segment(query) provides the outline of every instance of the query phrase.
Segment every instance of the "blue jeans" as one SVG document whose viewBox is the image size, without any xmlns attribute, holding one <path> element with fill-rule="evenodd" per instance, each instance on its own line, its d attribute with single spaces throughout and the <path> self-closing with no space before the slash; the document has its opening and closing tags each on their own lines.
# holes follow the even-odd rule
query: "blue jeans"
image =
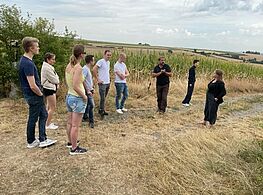
<svg viewBox="0 0 263 195">
<path fill-rule="evenodd" d="M 116 91 L 116 95 L 115 99 L 116 109 L 122 109 L 124 108 L 124 104 L 126 100 L 128 97 L 128 88 L 126 83 L 115 83 Z M 121 98 L 121 104 L 119 101 Z M 121 97 L 122 95 L 122 99 Z"/>
<path fill-rule="evenodd" d="M 87 106 L 85 112 L 83 116 L 83 119 L 85 119 L 89 118 L 89 122 L 92 123 L 94 123 L 94 115 L 93 110 L 95 106 L 94 99 L 92 95 L 87 95 L 88 97 L 87 102 Z"/>
<path fill-rule="evenodd" d="M 36 122 L 39 121 L 39 141 L 41 142 L 46 140 L 46 127 L 45 129 L 46 122 L 48 115 L 44 102 L 44 97 L 42 96 L 32 95 L 34 96 L 28 96 L 26 95 L 24 96 L 26 101 L 29 106 L 29 115 L 27 125 L 27 142 L 30 144 L 35 141 L 35 130 Z"/>
</svg>

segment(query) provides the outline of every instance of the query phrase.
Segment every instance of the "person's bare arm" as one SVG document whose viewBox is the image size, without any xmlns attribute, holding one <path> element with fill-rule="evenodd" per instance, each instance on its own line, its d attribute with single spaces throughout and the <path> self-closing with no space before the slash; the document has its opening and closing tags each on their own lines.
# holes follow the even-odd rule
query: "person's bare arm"
<svg viewBox="0 0 263 195">
<path fill-rule="evenodd" d="M 125 77 L 128 77 L 130 74 L 127 68 L 126 67 L 125 73 Z"/>
<path fill-rule="evenodd" d="M 172 72 L 165 72 L 165 75 L 169 77 L 173 76 L 172 75 Z"/>
<path fill-rule="evenodd" d="M 27 76 L 27 80 L 31 89 L 35 94 L 39 96 L 43 96 L 43 94 L 37 85 L 36 85 L 34 76 Z"/>
<path fill-rule="evenodd" d="M 162 72 L 156 73 L 152 72 L 152 77 L 154 78 L 159 76 L 163 73 Z"/>
<path fill-rule="evenodd" d="M 99 80 L 98 75 L 98 68 L 99 68 L 97 64 L 93 67 L 93 71 L 94 81 L 97 82 L 99 84 L 103 84 L 103 82 Z"/>
<path fill-rule="evenodd" d="M 87 100 L 87 96 L 83 92 L 80 87 L 82 84 L 83 86 L 83 82 L 81 82 L 82 72 L 82 68 L 80 67 L 76 67 L 75 71 L 73 75 L 73 88 L 77 93 L 80 96 L 85 100 Z"/>
<path fill-rule="evenodd" d="M 124 80 L 125 79 L 125 75 L 124 75 L 119 71 L 115 71 L 115 73 L 122 79 L 120 80 Z"/>
</svg>

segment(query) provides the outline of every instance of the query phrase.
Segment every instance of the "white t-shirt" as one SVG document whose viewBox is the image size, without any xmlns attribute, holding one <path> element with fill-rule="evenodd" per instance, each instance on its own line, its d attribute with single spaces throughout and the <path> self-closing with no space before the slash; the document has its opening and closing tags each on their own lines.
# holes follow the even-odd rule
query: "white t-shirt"
<svg viewBox="0 0 263 195">
<path fill-rule="evenodd" d="M 114 66 L 115 79 L 115 83 L 126 83 L 126 79 L 122 80 L 116 73 L 117 71 L 124 75 L 125 75 L 126 68 L 126 64 L 122 62 L 123 63 L 117 62 L 116 63 Z"/>
<path fill-rule="evenodd" d="M 110 84 L 110 61 L 106 61 L 105 59 L 100 59 L 102 60 L 97 61 L 96 65 L 98 66 L 98 78 L 99 80 L 103 81 L 103 84 Z"/>
</svg>

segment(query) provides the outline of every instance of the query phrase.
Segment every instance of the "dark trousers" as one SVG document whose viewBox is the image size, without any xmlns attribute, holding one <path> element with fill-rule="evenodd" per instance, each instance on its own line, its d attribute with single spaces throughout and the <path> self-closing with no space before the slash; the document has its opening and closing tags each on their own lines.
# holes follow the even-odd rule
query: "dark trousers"
<svg viewBox="0 0 263 195">
<path fill-rule="evenodd" d="M 99 109 L 99 113 L 103 113 L 105 110 L 105 103 L 106 97 L 108 93 L 110 88 L 110 84 L 99 84 L 99 88 L 100 102 Z"/>
<path fill-rule="evenodd" d="M 204 113 L 205 116 L 204 121 L 209 121 L 210 124 L 213 125 L 215 124 L 217 117 L 217 113 L 219 105 L 215 100 L 214 95 L 210 93 L 207 93 L 206 98 L 205 108 Z"/>
<path fill-rule="evenodd" d="M 157 96 L 158 110 L 162 112 L 165 112 L 167 105 L 167 98 L 169 90 L 169 84 L 165 85 L 162 86 L 158 85 L 156 87 Z"/>
<path fill-rule="evenodd" d="M 87 100 L 87 106 L 85 112 L 83 116 L 83 119 L 87 119 L 88 118 L 90 123 L 94 123 L 94 114 L 93 110 L 95 106 L 94 99 L 92 95 L 88 94 L 87 95 L 88 99 Z"/>
<path fill-rule="evenodd" d="M 188 83 L 187 93 L 183 101 L 181 102 L 184 104 L 189 104 L 191 100 L 192 95 L 194 90 L 194 83 Z"/>
<path fill-rule="evenodd" d="M 36 122 L 39 121 L 39 141 L 41 142 L 45 140 L 46 140 L 46 127 L 45 129 L 46 122 L 48 115 L 44 102 L 44 97 L 35 95 L 33 96 L 26 96 L 25 94 L 25 99 L 27 103 L 29 106 L 29 115 L 27 125 L 27 141 L 30 145 L 35 139 L 35 130 Z"/>
</svg>

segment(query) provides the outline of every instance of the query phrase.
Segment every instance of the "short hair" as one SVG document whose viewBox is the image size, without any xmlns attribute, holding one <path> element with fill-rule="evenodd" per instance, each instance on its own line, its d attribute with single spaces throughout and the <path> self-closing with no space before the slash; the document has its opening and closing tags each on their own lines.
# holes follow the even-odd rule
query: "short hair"
<svg viewBox="0 0 263 195">
<path fill-rule="evenodd" d="M 93 61 L 94 55 L 86 55 L 85 58 L 85 62 L 88 64 Z"/>
<path fill-rule="evenodd" d="M 105 50 L 104 53 L 105 56 L 108 52 L 112 52 L 109 50 Z"/>
<path fill-rule="evenodd" d="M 31 37 L 24 37 L 22 40 L 22 45 L 25 52 L 29 52 L 30 51 L 30 47 L 32 47 L 33 43 L 39 43 L 39 40 L 37 38 Z"/>
<path fill-rule="evenodd" d="M 44 55 L 44 60 L 46 63 L 48 59 L 49 60 L 54 57 L 55 57 L 55 54 L 48 52 Z"/>
<path fill-rule="evenodd" d="M 193 63 L 194 64 L 198 63 L 200 61 L 198 60 L 194 60 Z"/>
<path fill-rule="evenodd" d="M 216 75 L 218 75 L 220 80 L 224 79 L 223 78 L 223 71 L 218 69 L 216 69 L 215 72 Z"/>
<path fill-rule="evenodd" d="M 162 58 L 166 59 L 165 58 L 164 56 L 160 56 L 158 59 L 159 62 Z"/>
<path fill-rule="evenodd" d="M 125 53 L 120 53 L 119 56 L 119 58 L 123 57 L 127 57 Z"/>
</svg>

